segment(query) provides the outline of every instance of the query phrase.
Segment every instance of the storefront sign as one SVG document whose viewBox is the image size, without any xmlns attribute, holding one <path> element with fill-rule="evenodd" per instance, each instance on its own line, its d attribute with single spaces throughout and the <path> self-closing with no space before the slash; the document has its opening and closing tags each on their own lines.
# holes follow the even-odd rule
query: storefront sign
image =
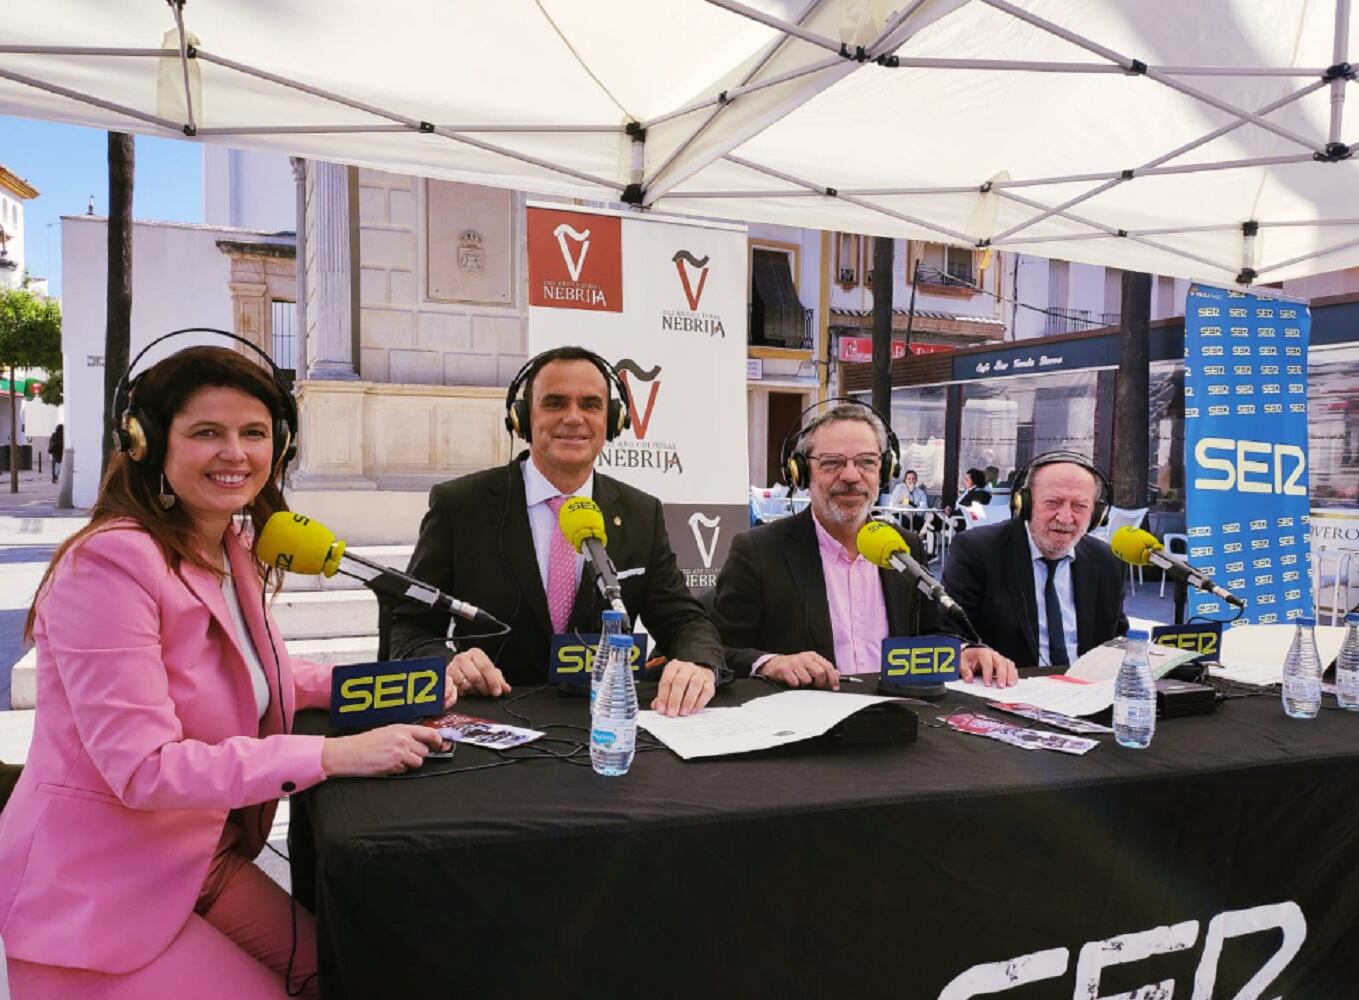
<svg viewBox="0 0 1359 1000">
<path fill-rule="evenodd" d="M 872 363 L 872 337 L 854 337 L 842 336 L 839 340 L 837 354 L 838 360 L 848 363 Z M 893 340 L 891 344 L 890 358 L 894 360 L 903 358 L 908 354 L 917 355 L 952 352 L 956 348 L 942 344 L 913 343 L 908 345 L 904 342 Z"/>
<path fill-rule="evenodd" d="M 1065 341 L 1033 348 L 1011 349 L 971 353 L 953 359 L 953 380 L 963 381 L 1113 366 L 1118 363 L 1116 338 L 1101 337 L 1095 338 Z"/>
<path fill-rule="evenodd" d="M 1186 300 L 1185 363 L 1185 455 L 1188 561 L 1248 602 L 1240 623 L 1282 623 L 1312 611 L 1312 582 L 1309 570 L 1307 364 L 1310 312 L 1305 304 L 1192 284 Z M 1219 619 L 1229 610 L 1218 598 L 1196 591 L 1190 593 L 1190 614 Z"/>
</svg>

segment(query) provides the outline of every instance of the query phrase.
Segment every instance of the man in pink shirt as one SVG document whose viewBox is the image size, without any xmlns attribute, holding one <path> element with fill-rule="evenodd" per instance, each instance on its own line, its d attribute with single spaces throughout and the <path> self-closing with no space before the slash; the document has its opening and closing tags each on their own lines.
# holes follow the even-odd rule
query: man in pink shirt
<svg viewBox="0 0 1359 1000">
<path fill-rule="evenodd" d="M 839 688 L 841 675 L 879 673 L 882 642 L 886 637 L 920 635 L 941 631 L 935 609 L 901 574 L 879 569 L 858 554 L 856 538 L 879 491 L 882 464 L 889 455 L 886 430 L 872 410 L 853 404 L 837 406 L 808 424 L 793 450 L 806 472 L 811 502 L 807 511 L 737 535 L 717 583 L 713 618 L 726 647 L 727 664 L 739 675 L 756 673 L 792 687 Z M 961 676 L 1007 687 L 1018 679 L 1013 662 L 985 647 L 969 647 L 963 652 Z M 917 562 L 926 562 L 919 538 L 910 532 L 904 534 Z"/>
</svg>

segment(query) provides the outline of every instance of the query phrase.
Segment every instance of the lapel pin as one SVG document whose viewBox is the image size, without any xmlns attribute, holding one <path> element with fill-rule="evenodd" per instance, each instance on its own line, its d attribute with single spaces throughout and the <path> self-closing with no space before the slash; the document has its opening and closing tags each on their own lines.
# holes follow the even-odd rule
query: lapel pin
<svg viewBox="0 0 1359 1000">
<path fill-rule="evenodd" d="M 614 516 L 613 522 L 616 527 L 621 527 L 621 517 L 616 515 Z"/>
</svg>

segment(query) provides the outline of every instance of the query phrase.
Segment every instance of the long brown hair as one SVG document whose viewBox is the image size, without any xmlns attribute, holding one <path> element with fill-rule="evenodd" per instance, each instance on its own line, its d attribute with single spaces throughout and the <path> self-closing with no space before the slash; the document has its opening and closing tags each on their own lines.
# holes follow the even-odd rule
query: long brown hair
<svg viewBox="0 0 1359 1000">
<path fill-rule="evenodd" d="M 135 460 L 122 450 L 112 457 L 92 509 L 90 523 L 58 547 L 40 583 L 26 619 L 24 639 L 31 642 L 37 607 L 54 569 L 68 551 L 90 535 L 123 518 L 133 522 L 157 542 L 169 567 L 178 574 L 184 562 L 222 577 L 221 567 L 207 562 L 194 546 L 194 523 L 181 503 L 164 510 L 158 500 L 161 489 L 162 464 Z M 275 428 L 281 425 L 284 412 L 282 389 L 262 366 L 231 349 L 198 345 L 178 351 L 153 365 L 135 380 L 129 400 L 144 422 L 153 422 L 167 444 L 171 422 L 196 392 L 207 387 L 234 388 L 261 401 L 270 412 Z M 277 463 L 264 487 L 245 508 L 256 537 L 271 514 L 287 509 L 280 485 L 282 466 Z M 274 441 L 276 455 L 280 452 L 280 442 Z"/>
</svg>

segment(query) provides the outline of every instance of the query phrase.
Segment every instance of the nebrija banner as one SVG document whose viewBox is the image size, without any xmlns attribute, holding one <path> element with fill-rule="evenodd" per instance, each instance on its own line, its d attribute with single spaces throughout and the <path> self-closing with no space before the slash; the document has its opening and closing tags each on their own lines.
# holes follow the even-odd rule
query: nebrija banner
<svg viewBox="0 0 1359 1000">
<path fill-rule="evenodd" d="M 1307 363 L 1311 313 L 1305 304 L 1193 284 L 1186 300 L 1185 353 L 1186 514 L 1190 561 L 1248 602 L 1240 623 L 1280 623 L 1312 611 L 1309 551 Z M 1229 609 L 1210 594 L 1191 592 L 1190 612 L 1220 619 Z"/>
<path fill-rule="evenodd" d="M 747 526 L 748 460 L 746 402 L 747 247 L 744 227 L 533 203 L 527 209 L 530 353 L 575 343 L 597 351 L 617 368 L 626 391 L 633 426 L 604 448 L 596 468 L 658 497 L 683 515 L 683 523 L 668 526 L 673 548 L 691 586 L 711 586 L 734 534 Z"/>
</svg>

